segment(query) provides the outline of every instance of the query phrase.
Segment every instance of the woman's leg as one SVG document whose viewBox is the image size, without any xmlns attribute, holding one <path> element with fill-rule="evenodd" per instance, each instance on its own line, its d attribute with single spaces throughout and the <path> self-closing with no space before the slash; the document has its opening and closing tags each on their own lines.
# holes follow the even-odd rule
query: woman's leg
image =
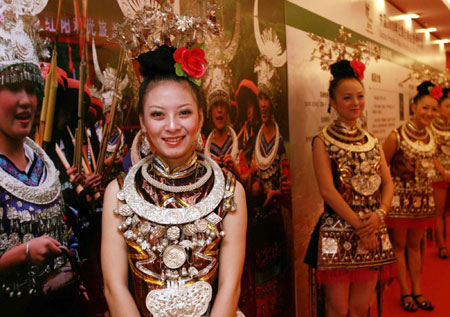
<svg viewBox="0 0 450 317">
<path fill-rule="evenodd" d="M 397 261 L 398 272 L 397 279 L 399 283 L 400 287 L 401 295 L 405 295 L 410 294 L 409 287 L 407 281 L 407 270 L 405 256 L 405 251 L 407 236 L 407 229 L 399 228 L 390 228 L 389 231 L 390 240 L 393 246 L 396 255 Z M 405 299 L 405 301 L 412 302 L 412 298 L 410 297 Z"/>
<path fill-rule="evenodd" d="M 438 245 L 439 248 L 445 247 L 445 243 L 443 234 L 444 230 L 444 214 L 446 206 L 447 194 L 447 188 L 435 188 L 434 191 L 434 196 L 436 208 L 437 216 L 437 220 L 436 233 Z M 439 254 L 441 254 L 441 251 L 439 251 Z"/>
<path fill-rule="evenodd" d="M 408 264 L 411 281 L 412 287 L 412 293 L 416 295 L 421 293 L 421 258 L 421 254 L 420 243 L 424 236 L 425 231 L 424 227 L 420 229 L 409 229 L 407 235 L 407 258 Z"/>
<path fill-rule="evenodd" d="M 351 283 L 350 288 L 349 311 L 349 317 L 366 317 L 369 309 L 370 301 L 373 297 L 375 291 L 376 285 L 378 278 L 378 270 L 373 270 L 372 275 L 369 280 L 363 283 Z"/>
<path fill-rule="evenodd" d="M 349 292 L 350 288 L 350 282 L 338 282 L 332 283 L 324 284 L 326 317 L 346 317 L 348 314 Z"/>
</svg>

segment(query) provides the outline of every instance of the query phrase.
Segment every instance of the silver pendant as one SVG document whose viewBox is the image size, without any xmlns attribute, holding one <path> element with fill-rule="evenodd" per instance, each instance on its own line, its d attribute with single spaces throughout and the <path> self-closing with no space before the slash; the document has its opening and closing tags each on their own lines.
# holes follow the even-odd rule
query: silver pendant
<svg viewBox="0 0 450 317">
<path fill-rule="evenodd" d="M 212 288 L 209 283 L 201 281 L 196 282 L 190 285 L 185 285 L 180 280 L 175 282 L 169 282 L 168 287 L 163 289 L 157 289 L 149 292 L 146 298 L 146 307 L 154 317 L 195 317 L 202 316 L 207 310 L 212 297 Z"/>
<path fill-rule="evenodd" d="M 171 269 L 176 269 L 182 266 L 185 262 L 187 258 L 186 252 L 185 252 L 184 248 L 178 245 L 169 245 L 164 251 L 163 257 L 163 261 L 166 266 Z"/>
</svg>

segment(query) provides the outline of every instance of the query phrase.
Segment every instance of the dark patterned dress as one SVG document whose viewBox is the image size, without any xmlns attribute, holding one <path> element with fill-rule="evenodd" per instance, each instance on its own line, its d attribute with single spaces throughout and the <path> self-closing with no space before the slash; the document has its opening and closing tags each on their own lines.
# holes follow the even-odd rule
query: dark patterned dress
<svg viewBox="0 0 450 317">
<path fill-rule="evenodd" d="M 288 251 L 288 233 L 290 225 L 290 199 L 285 199 L 281 196 L 275 196 L 265 205 L 267 190 L 281 190 L 281 182 L 289 180 L 289 165 L 282 136 L 277 132 L 271 140 L 266 140 L 263 133 L 259 133 L 255 146 L 259 146 L 259 153 L 254 149 L 254 157 L 261 158 L 262 165 L 257 163 L 259 169 L 257 175 L 254 175 L 252 181 L 246 184 L 248 217 L 246 260 L 244 268 L 240 306 L 245 314 L 251 316 L 290 316 L 294 314 L 292 305 L 293 295 L 293 280 L 292 269 Z"/>
<path fill-rule="evenodd" d="M 386 219 L 387 227 L 416 228 L 422 228 L 434 226 L 436 213 L 432 183 L 436 176 L 433 160 L 436 156 L 437 147 L 437 143 L 434 136 L 431 131 L 427 128 L 420 130 L 415 126 L 413 122 L 409 121 L 394 131 L 397 137 L 397 141 L 398 147 L 391 161 L 390 168 L 394 183 L 395 190 L 390 212 Z"/>
<path fill-rule="evenodd" d="M 317 280 L 319 284 L 339 281 L 356 282 L 363 282 L 372 275 L 370 270 L 382 268 L 380 278 L 385 279 L 392 277 L 390 272 L 391 264 L 395 262 L 395 256 L 384 222 L 380 226 L 377 233 L 379 244 L 377 250 L 369 251 L 360 246 L 360 239 L 355 230 L 341 217 L 334 212 L 332 208 L 325 203 L 325 211 L 320 217 L 312 236 L 305 260 L 306 263 L 317 269 Z M 337 121 L 324 128 L 318 136 L 324 143 L 330 159 L 334 185 L 350 208 L 359 216 L 374 212 L 378 209 L 381 199 L 381 156 L 378 140 L 363 129 L 356 129 L 350 130 Z"/>
<path fill-rule="evenodd" d="M 5 156 L 0 153 L 0 211 L 2 215 L 0 226 L 0 257 L 7 251 L 40 236 L 47 235 L 67 246 L 68 230 L 63 218 L 64 204 L 61 193 L 61 187 L 58 176 L 58 172 L 53 163 L 41 148 L 30 139 L 26 137 L 24 147 L 29 163 L 25 171 L 20 170 Z M 6 274 L 0 274 L 0 298 L 1 314 L 5 316 L 37 315 L 46 314 L 44 310 L 40 311 L 38 307 L 45 308 L 45 302 L 39 302 L 37 291 L 38 287 L 37 281 L 39 276 L 44 270 L 51 271 L 64 265 L 67 261 L 62 257 L 57 257 L 47 265 L 42 267 L 28 264 L 12 269 Z"/>
<path fill-rule="evenodd" d="M 441 165 L 444 167 L 445 171 L 450 172 L 450 122 L 442 117 L 443 116 L 437 115 L 431 124 L 431 129 L 436 139 L 437 143 L 437 158 Z M 433 183 L 433 188 L 444 188 L 444 189 L 449 187 L 449 183 L 445 182 L 441 174 L 436 171 L 436 177 Z"/>
<path fill-rule="evenodd" d="M 168 167 L 158 156 L 149 156 L 132 167 L 124 180 L 123 189 L 118 193 L 119 204 L 118 213 L 124 217 L 120 229 L 128 246 L 128 258 L 132 275 L 134 296 L 141 315 L 146 316 L 208 316 L 217 290 L 217 279 L 219 267 L 219 255 L 220 245 L 223 235 L 223 220 L 229 212 L 235 212 L 234 194 L 235 188 L 235 178 L 230 174 L 224 175 L 220 167 L 210 159 L 200 158 L 195 154 L 186 164 L 172 171 Z M 208 173 L 206 165 L 212 166 L 212 175 L 198 188 L 189 187 L 196 184 Z M 156 182 L 174 187 L 187 186 L 180 193 L 152 184 Z M 142 175 L 145 168 L 147 175 Z"/>
</svg>

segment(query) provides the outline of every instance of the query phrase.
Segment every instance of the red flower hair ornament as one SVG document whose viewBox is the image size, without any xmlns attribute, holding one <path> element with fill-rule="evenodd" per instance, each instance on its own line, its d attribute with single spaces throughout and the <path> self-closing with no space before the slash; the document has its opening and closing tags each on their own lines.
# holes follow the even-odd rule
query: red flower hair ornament
<svg viewBox="0 0 450 317">
<path fill-rule="evenodd" d="M 196 45 L 190 49 L 183 47 L 179 48 L 174 52 L 173 56 L 176 63 L 174 65 L 177 76 L 182 77 L 186 77 L 198 86 L 202 85 L 201 84 L 201 79 L 204 75 L 206 71 L 206 66 L 205 53 L 203 49 L 203 44 L 198 44 L 200 45 Z"/>
<path fill-rule="evenodd" d="M 432 89 L 431 85 L 429 88 L 428 87 L 430 96 L 434 98 L 439 101 L 442 98 L 443 94 L 442 89 L 439 85 L 435 85 Z"/>
<path fill-rule="evenodd" d="M 350 63 L 350 65 L 353 69 L 357 77 L 361 82 L 364 78 L 364 72 L 366 68 L 365 64 L 356 60 L 352 60 Z"/>
</svg>

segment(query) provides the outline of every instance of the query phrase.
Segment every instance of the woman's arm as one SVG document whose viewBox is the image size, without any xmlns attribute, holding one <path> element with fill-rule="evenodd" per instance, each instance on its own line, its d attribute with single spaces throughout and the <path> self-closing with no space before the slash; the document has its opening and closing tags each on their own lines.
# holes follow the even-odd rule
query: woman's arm
<svg viewBox="0 0 450 317">
<path fill-rule="evenodd" d="M 42 236 L 31 240 L 28 244 L 28 257 L 26 249 L 27 249 L 26 242 L 5 252 L 0 258 L 0 275 L 5 274 L 23 265 L 30 263 L 37 265 L 43 265 L 63 252 L 59 249 L 60 243 L 54 239 L 48 236 Z"/>
<path fill-rule="evenodd" d="M 114 214 L 113 211 L 118 205 L 116 196 L 119 190 L 116 179 L 107 186 L 104 197 L 102 221 L 101 261 L 105 290 L 105 295 L 111 316 L 140 316 L 138 309 L 132 296 L 128 289 L 128 272 L 127 247 L 124 238 L 117 229 L 121 222 L 121 216 Z"/>
<path fill-rule="evenodd" d="M 384 153 L 382 149 L 380 149 L 381 161 L 381 168 L 382 188 L 381 197 L 380 208 L 389 213 L 389 211 L 392 201 L 394 194 L 394 186 L 388 165 L 386 161 Z"/>
<path fill-rule="evenodd" d="M 240 294 L 240 285 L 245 256 L 247 214 L 245 192 L 241 184 L 236 182 L 235 200 L 237 207 L 236 212 L 230 212 L 223 220 L 225 235 L 221 243 L 220 249 L 219 270 L 219 285 L 218 292 L 213 305 L 211 317 L 232 317 L 236 316 L 237 307 Z"/>
<path fill-rule="evenodd" d="M 398 146 L 397 135 L 395 131 L 392 131 L 384 142 L 383 147 L 384 154 L 387 165 L 389 166 L 396 151 Z"/>
</svg>

